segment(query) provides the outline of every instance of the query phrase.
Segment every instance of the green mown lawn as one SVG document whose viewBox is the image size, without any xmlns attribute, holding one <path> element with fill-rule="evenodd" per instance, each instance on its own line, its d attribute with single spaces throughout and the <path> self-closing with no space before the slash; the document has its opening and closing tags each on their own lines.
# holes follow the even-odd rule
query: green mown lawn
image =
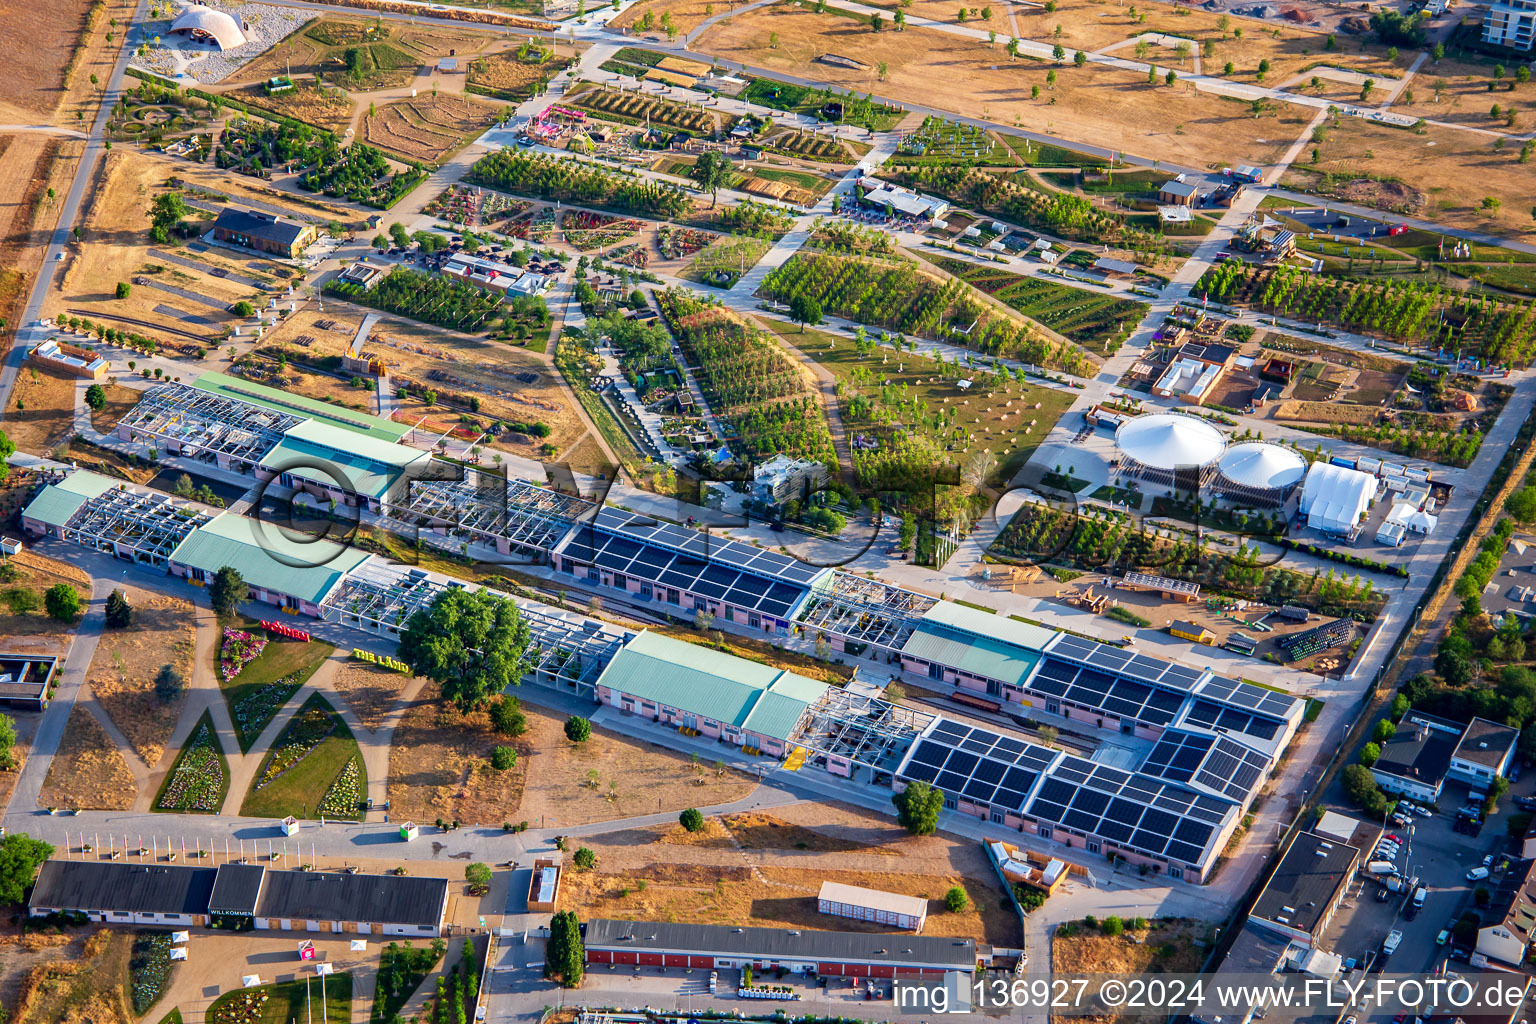
<svg viewBox="0 0 1536 1024">
<path fill-rule="evenodd" d="M 258 657 L 249 663 L 233 679 L 225 681 L 219 673 L 220 684 L 233 719 L 242 752 L 247 752 L 266 726 L 298 689 L 335 650 L 332 646 L 316 641 L 307 643 L 270 636 L 269 641 Z M 244 620 L 231 627 L 242 629 L 256 635 L 266 635 L 257 621 Z M 219 652 L 215 651 L 213 668 L 217 673 Z"/>
<path fill-rule="evenodd" d="M 350 759 L 357 757 L 360 769 L 358 793 L 366 799 L 367 782 L 358 744 L 340 716 L 322 696 L 314 693 L 275 740 L 264 759 L 241 806 L 241 815 L 256 817 L 319 819 L 319 806 Z M 308 750 L 266 786 L 258 788 L 270 768 L 288 755 L 287 750 L 297 751 Z M 327 719 L 333 731 L 310 747 L 317 730 L 313 727 Z M 352 817 L 361 819 L 360 809 Z M 326 818 L 342 816 L 327 813 Z"/>
<path fill-rule="evenodd" d="M 233 1024 L 248 1021 L 252 1024 L 289 1024 L 293 1021 L 332 1020 L 342 1022 L 351 1021 L 352 978 L 348 973 L 329 975 L 324 980 L 312 978 L 237 990 L 221 995 L 209 1008 L 203 1019 L 210 1024 Z M 266 1002 L 259 1004 L 259 1014 L 252 1020 L 245 1015 L 246 1000 L 258 1000 L 262 994 L 267 996 Z"/>
<path fill-rule="evenodd" d="M 228 766 L 212 723 L 210 712 L 205 711 L 188 735 L 187 741 L 164 780 L 152 806 L 156 811 L 218 814 L 228 791 L 230 778 Z"/>
</svg>

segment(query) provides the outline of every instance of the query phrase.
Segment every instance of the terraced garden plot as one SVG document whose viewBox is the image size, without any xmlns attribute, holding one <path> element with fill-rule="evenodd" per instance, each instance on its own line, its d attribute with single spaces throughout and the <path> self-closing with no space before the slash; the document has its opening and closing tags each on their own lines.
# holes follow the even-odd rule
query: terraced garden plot
<svg viewBox="0 0 1536 1024">
<path fill-rule="evenodd" d="M 849 163 L 849 155 L 839 141 L 823 134 L 811 132 L 785 131 L 762 138 L 761 145 L 773 151 L 825 162 Z"/>
<path fill-rule="evenodd" d="M 388 104 L 363 120 L 365 139 L 376 146 L 415 162 L 439 163 L 494 124 L 500 116 L 500 108 L 472 101 L 464 97 L 419 96 Z"/>
<path fill-rule="evenodd" d="M 715 113 L 647 96 L 601 87 L 592 87 L 565 98 L 562 104 L 585 110 L 603 118 L 633 124 L 649 124 L 703 134 L 715 131 L 717 127 L 728 131 L 737 118 L 725 116 L 718 121 Z"/>
<path fill-rule="evenodd" d="M 1149 306 L 1143 303 L 1085 290 L 1034 277 L 1019 275 L 949 258 L 932 258 L 935 265 L 982 291 L 1004 302 L 1025 315 L 1097 353 L 1107 354 L 1110 343 L 1120 338 L 1144 317 Z"/>
</svg>

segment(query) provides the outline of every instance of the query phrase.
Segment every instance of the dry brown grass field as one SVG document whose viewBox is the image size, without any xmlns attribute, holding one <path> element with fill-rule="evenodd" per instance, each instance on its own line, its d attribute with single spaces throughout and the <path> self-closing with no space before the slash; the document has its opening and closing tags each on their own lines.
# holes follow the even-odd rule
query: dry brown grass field
<svg viewBox="0 0 1536 1024">
<path fill-rule="evenodd" d="M 6 0 L 0 7 L 0 65 L 6 69 L 6 85 L 0 111 L 9 120 L 25 119 L 19 123 L 36 123 L 40 115 L 45 121 L 58 108 L 65 95 L 65 70 L 78 48 L 91 0 L 60 0 L 46 4 L 25 3 L 20 0 Z"/>
<path fill-rule="evenodd" d="M 195 613 L 192 605 L 184 599 L 129 586 L 121 587 L 134 611 L 132 624 L 128 628 L 104 630 L 86 677 L 101 707 L 127 738 L 141 760 L 150 767 L 158 764 L 185 701 L 185 692 L 167 704 L 156 695 L 155 680 L 162 666 L 170 665 L 188 682 L 192 673 Z"/>
<path fill-rule="evenodd" d="M 749 12 L 710 28 L 692 49 L 883 96 L 897 102 L 926 104 L 1010 124 L 1020 124 L 1064 138 L 1092 140 L 1097 145 L 1199 168 L 1222 166 L 1238 160 L 1259 164 L 1274 162 L 1303 130 L 1309 118 L 1281 105 L 1255 119 L 1247 104 L 1199 93 L 1185 83 L 1149 88 L 1144 75 L 1109 68 L 1064 66 L 1056 69 L 1041 61 L 1009 61 L 1001 46 L 991 50 L 985 42 L 918 28 L 874 34 L 855 20 L 777 5 Z M 818 62 L 824 53 L 852 56 L 870 66 L 866 72 Z M 887 65 L 886 81 L 880 83 L 875 68 L 881 61 Z M 1058 84 L 1050 90 L 1046 75 L 1057 70 Z M 1039 99 L 1031 99 L 1031 86 L 1042 89 Z M 769 44 L 773 33 L 780 38 L 776 49 Z M 936 93 L 934 81 L 950 83 Z"/>
<path fill-rule="evenodd" d="M 513 91 L 525 88 L 550 76 L 551 72 L 570 63 L 569 57 L 556 57 L 542 64 L 522 60 L 509 50 L 476 59 L 473 80 L 475 84 L 491 89 Z M 524 40 L 515 39 L 511 41 L 520 46 Z"/>
<path fill-rule="evenodd" d="M 1493 148 L 1496 140 L 1487 135 L 1431 126 L 1419 132 L 1372 124 L 1357 118 L 1342 118 L 1336 127 L 1330 127 L 1319 149 L 1319 162 L 1314 166 L 1305 158 L 1293 165 L 1285 178 L 1285 183 L 1316 188 L 1320 172 L 1344 177 L 1355 185 L 1336 185 L 1336 192 L 1355 201 L 1368 200 L 1372 192 L 1388 192 L 1395 201 L 1406 201 L 1421 216 L 1441 224 L 1526 240 L 1536 238 L 1531 212 L 1536 180 L 1529 164 L 1518 163 L 1519 146 L 1511 144 L 1500 150 Z M 1484 210 L 1481 205 L 1485 196 L 1500 200 L 1496 211 Z M 1389 179 L 1381 186 L 1366 180 L 1369 175 Z"/>
<path fill-rule="evenodd" d="M 412 682 L 412 677 L 374 664 L 358 661 L 346 661 L 338 670 L 331 683 L 367 730 L 377 732 L 398 696 Z"/>
<path fill-rule="evenodd" d="M 72 710 L 38 798 L 39 806 L 75 809 L 126 810 L 132 807 L 137 793 L 134 777 L 106 731 L 85 707 L 77 705 Z"/>
<path fill-rule="evenodd" d="M 670 14 L 673 24 L 679 33 L 690 32 L 707 18 L 733 10 L 745 4 L 748 0 L 650 0 L 629 7 L 609 23 L 611 27 L 618 29 L 631 29 L 638 38 L 665 39 L 665 31 L 660 25 L 663 14 Z M 642 33 L 635 27 L 649 11 L 653 17 L 651 29 Z"/>
<path fill-rule="evenodd" d="M 111 433 L 121 420 L 138 401 L 141 396 L 141 392 L 117 383 L 110 377 L 102 386 L 108 398 L 105 407 L 99 411 L 91 410 L 92 426 L 102 433 Z M 126 370 L 126 364 L 121 368 Z"/>
<path fill-rule="evenodd" d="M 429 823 L 440 819 L 483 824 L 517 821 L 527 767 L 526 756 L 512 770 L 497 773 L 488 762 L 494 746 L 509 742 L 493 730 L 484 711 L 465 716 L 442 703 L 440 687 L 429 683 L 421 692 L 415 705 L 404 714 L 394 733 L 390 754 L 388 794 L 392 819 Z"/>
<path fill-rule="evenodd" d="M 31 366 L 24 366 L 18 375 L 7 402 L 4 426 L 9 437 L 21 450 L 39 454 L 51 452 L 73 433 L 76 379 Z"/>
<path fill-rule="evenodd" d="M 1530 132 L 1536 123 L 1529 109 L 1536 100 L 1536 84 L 1519 85 L 1514 82 L 1513 65 L 1506 69 L 1506 75 L 1492 92 L 1487 89 L 1492 81 L 1493 63 L 1473 63 L 1444 59 L 1439 64 L 1425 63 L 1410 85 L 1414 101 L 1409 104 L 1403 96 L 1393 105 L 1394 112 L 1452 124 L 1504 132 Z M 1490 110 L 1495 103 L 1505 111 L 1513 106 L 1519 110 L 1514 127 L 1508 127 L 1504 117 L 1493 118 Z"/>
</svg>

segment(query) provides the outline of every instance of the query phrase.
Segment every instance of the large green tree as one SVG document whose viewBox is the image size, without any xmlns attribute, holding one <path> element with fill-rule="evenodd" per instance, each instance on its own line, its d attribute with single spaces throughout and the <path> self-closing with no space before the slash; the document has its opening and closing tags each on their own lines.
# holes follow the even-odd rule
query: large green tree
<svg viewBox="0 0 1536 1024">
<path fill-rule="evenodd" d="M 585 955 L 577 917 L 573 911 L 561 911 L 554 915 L 550 924 L 550 935 L 546 945 L 545 977 L 559 979 L 565 987 L 578 987 L 583 980 Z"/>
<path fill-rule="evenodd" d="M 734 174 L 734 166 L 729 158 L 720 152 L 711 150 L 702 154 L 688 171 L 688 176 L 703 191 L 708 191 L 711 195 L 711 209 L 715 206 L 718 189 L 730 184 Z"/>
<path fill-rule="evenodd" d="M 0 714 L 0 770 L 8 770 L 14 766 L 14 756 L 12 750 L 16 741 L 15 721 L 8 715 Z"/>
<path fill-rule="evenodd" d="M 922 781 L 914 781 L 907 784 L 905 789 L 891 798 L 897 810 L 899 822 L 913 835 L 933 834 L 937 829 L 938 818 L 943 806 L 944 797 L 943 792 Z"/>
<path fill-rule="evenodd" d="M 152 202 L 150 212 L 151 226 L 150 233 L 153 240 L 160 244 L 169 244 L 172 240 L 172 234 L 190 214 L 190 210 L 179 193 L 169 192 L 157 196 Z"/>
<path fill-rule="evenodd" d="M 17 833 L 0 839 L 0 904 L 20 904 L 25 900 L 26 891 L 33 881 L 39 868 L 54 852 L 54 848 L 48 843 L 33 839 L 25 833 Z"/>
<path fill-rule="evenodd" d="M 224 619 L 233 618 L 240 604 L 247 599 L 248 588 L 240 573 L 234 567 L 226 566 L 218 570 L 209 589 L 211 604 L 217 616 Z"/>
<path fill-rule="evenodd" d="M 528 627 L 512 600 L 487 591 L 471 592 L 455 589 L 441 592 L 426 609 L 414 613 L 407 622 L 399 647 L 400 657 L 415 672 L 441 684 L 444 697 L 465 712 L 476 709 L 509 686 L 518 685 L 531 664 Z"/>
</svg>

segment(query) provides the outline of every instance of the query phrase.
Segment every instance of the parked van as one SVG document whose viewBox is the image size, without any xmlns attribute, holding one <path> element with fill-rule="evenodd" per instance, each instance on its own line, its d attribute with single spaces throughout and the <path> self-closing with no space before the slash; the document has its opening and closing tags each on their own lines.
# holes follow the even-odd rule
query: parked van
<svg viewBox="0 0 1536 1024">
<path fill-rule="evenodd" d="M 1378 876 L 1387 875 L 1396 875 L 1399 873 L 1398 869 L 1391 861 L 1381 860 L 1373 860 L 1367 866 L 1367 870 L 1369 874 Z"/>
</svg>

